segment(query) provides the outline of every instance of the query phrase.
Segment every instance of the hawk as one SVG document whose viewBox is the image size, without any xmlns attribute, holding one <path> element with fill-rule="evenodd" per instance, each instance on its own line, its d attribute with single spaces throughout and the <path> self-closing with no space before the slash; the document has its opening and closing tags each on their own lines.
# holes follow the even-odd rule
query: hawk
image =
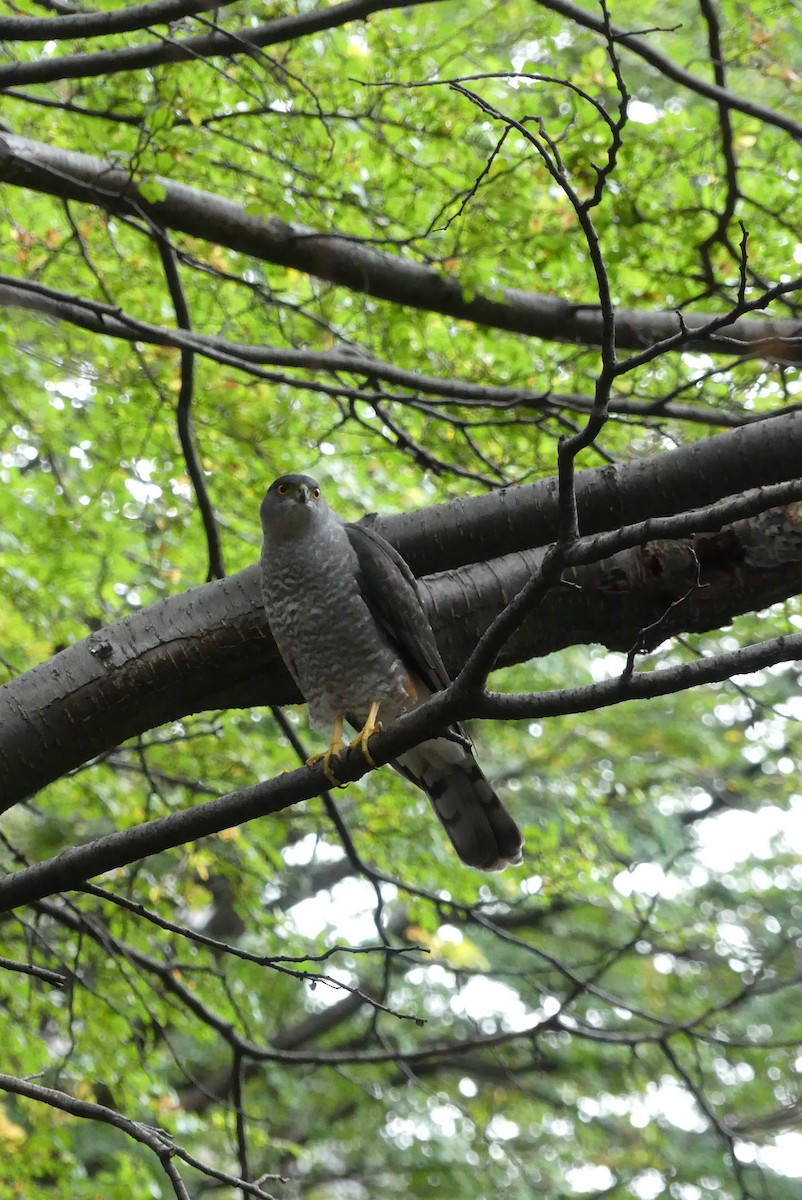
<svg viewBox="0 0 802 1200">
<path fill-rule="evenodd" d="M 264 540 L 260 563 L 263 600 L 270 629 L 285 662 L 306 701 L 312 726 L 332 731 L 330 744 L 323 758 L 327 778 L 336 785 L 332 762 L 346 747 L 342 737 L 344 720 L 361 732 L 350 745 L 359 745 L 370 762 L 368 740 L 381 724 L 418 705 L 450 682 L 411 570 L 396 550 L 370 527 L 345 522 L 328 507 L 317 480 L 302 474 L 287 474 L 269 487 L 260 509 Z M 445 734 L 425 742 L 396 759 L 392 765 L 426 794 L 461 860 L 471 867 L 493 871 L 521 862 L 522 836 L 481 771 L 462 727 L 454 726 Z"/>
</svg>

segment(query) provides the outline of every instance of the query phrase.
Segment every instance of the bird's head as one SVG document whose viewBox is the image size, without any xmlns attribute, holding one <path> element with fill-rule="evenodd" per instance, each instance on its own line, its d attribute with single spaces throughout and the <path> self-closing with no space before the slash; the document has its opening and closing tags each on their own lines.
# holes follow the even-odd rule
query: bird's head
<svg viewBox="0 0 802 1200">
<path fill-rule="evenodd" d="M 260 508 L 262 526 L 266 538 L 297 535 L 328 511 L 321 494 L 320 484 L 313 478 L 302 474 L 289 474 L 280 477 L 273 482 L 267 491 Z"/>
</svg>

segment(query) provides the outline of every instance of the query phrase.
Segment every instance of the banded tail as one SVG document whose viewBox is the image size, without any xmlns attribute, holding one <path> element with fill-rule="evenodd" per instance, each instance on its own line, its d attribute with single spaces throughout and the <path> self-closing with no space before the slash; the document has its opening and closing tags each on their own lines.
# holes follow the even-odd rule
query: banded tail
<svg viewBox="0 0 802 1200">
<path fill-rule="evenodd" d="M 521 863 L 523 840 L 520 830 L 495 793 L 482 772 L 469 747 L 455 740 L 442 737 L 424 743 L 400 757 L 393 765 L 408 779 L 426 793 L 458 856 L 467 865 L 481 870 L 496 871 Z"/>
</svg>

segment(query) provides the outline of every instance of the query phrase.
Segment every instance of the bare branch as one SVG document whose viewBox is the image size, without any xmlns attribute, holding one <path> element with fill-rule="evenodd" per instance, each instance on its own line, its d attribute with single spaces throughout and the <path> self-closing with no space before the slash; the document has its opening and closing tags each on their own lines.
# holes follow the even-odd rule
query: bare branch
<svg viewBox="0 0 802 1200">
<path fill-rule="evenodd" d="M 0 970 L 6 970 L 30 976 L 57 988 L 65 987 L 67 981 L 65 975 L 33 964 L 20 962 L 0 956 Z"/>
<path fill-rule="evenodd" d="M 40 283 L 0 274 L 0 306 L 18 307 L 98 333 L 123 340 L 187 350 L 269 382 L 303 387 L 332 397 L 341 396 L 373 402 L 376 394 L 359 388 L 323 384 L 317 378 L 294 379 L 292 375 L 263 370 L 262 365 L 335 376 L 352 375 L 391 383 L 410 390 L 416 395 L 429 394 L 455 406 L 500 408 L 504 410 L 527 409 L 551 414 L 566 409 L 585 415 L 593 408 L 594 396 L 478 383 L 457 378 L 432 376 L 399 367 L 350 346 L 323 351 L 237 343 L 222 337 L 156 325 L 135 318 L 118 307 L 48 287 Z M 609 406 L 612 413 L 638 419 L 653 417 L 670 418 L 732 429 L 766 419 L 766 415 L 735 408 L 731 411 L 675 402 L 682 389 L 674 389 L 666 399 L 640 401 L 613 393 Z M 732 366 L 725 362 L 693 378 L 683 388 L 690 389 Z M 384 399 L 407 403 L 410 398 L 400 393 L 391 396 L 381 393 Z M 793 406 L 770 414 L 776 417 L 799 406 Z M 639 315 L 646 322 L 652 319 L 645 311 Z"/>
<path fill-rule="evenodd" d="M 169 1178 L 177 1200 L 190 1200 L 189 1194 L 171 1159 L 182 1154 L 169 1135 L 158 1129 L 130 1119 L 115 1110 L 96 1103 L 78 1099 L 64 1092 L 0 1073 L 0 1090 L 45 1104 L 75 1117 L 102 1122 L 121 1130 L 129 1137 L 150 1149 L 157 1157 Z M 257 1191 L 255 1195 L 266 1195 Z"/>
<path fill-rule="evenodd" d="M 712 84 L 684 69 L 641 37 L 611 23 L 609 29 L 617 44 L 646 61 L 665 77 L 679 83 L 693 92 L 727 105 L 733 109 L 755 117 L 761 121 L 785 130 L 798 139 L 802 139 L 802 124 L 750 98 L 740 96 L 717 84 Z M 578 25 L 605 36 L 606 32 L 606 21 L 592 12 L 566 0 L 538 0 L 539 6 L 564 16 Z"/>
<path fill-rule="evenodd" d="M 313 9 L 295 16 L 280 18 L 255 27 L 246 27 L 232 34 L 218 29 L 213 34 L 177 40 L 168 37 L 148 44 L 83 54 L 64 55 L 0 66 L 0 90 L 9 86 L 72 79 L 85 79 L 128 71 L 142 70 L 159 65 L 218 57 L 230 58 L 250 48 L 262 48 L 281 44 L 353 21 L 363 19 L 375 12 L 401 7 L 410 8 L 420 4 L 439 3 L 443 0 L 344 0 L 338 4 Z M 194 10 L 199 12 L 212 6 L 205 3 Z M 95 25 L 98 14 L 87 14 Z"/>
<path fill-rule="evenodd" d="M 11 41 L 60 40 L 105 36 L 145 29 L 154 25 L 170 23 L 212 9 L 218 9 L 233 4 L 237 0 L 152 0 L 148 3 L 123 8 L 115 12 L 76 12 L 54 18 L 0 17 L 0 38 Z"/>
<path fill-rule="evenodd" d="M 181 350 L 181 381 L 176 413 L 177 430 L 189 477 L 192 483 L 201 517 L 206 538 L 208 553 L 207 581 L 222 578 L 226 575 L 219 530 L 203 473 L 195 449 L 191 418 L 194 384 L 194 352 L 187 348 Z M 179 328 L 191 332 L 189 308 L 178 270 L 174 251 L 165 235 L 160 231 L 154 234 Z"/>
</svg>

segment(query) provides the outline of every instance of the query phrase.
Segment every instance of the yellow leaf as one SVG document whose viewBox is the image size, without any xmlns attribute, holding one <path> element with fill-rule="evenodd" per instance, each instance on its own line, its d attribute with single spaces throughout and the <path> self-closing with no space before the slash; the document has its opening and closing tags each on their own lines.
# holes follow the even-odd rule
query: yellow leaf
<svg viewBox="0 0 802 1200">
<path fill-rule="evenodd" d="M 3 1146 L 8 1153 L 12 1153 L 26 1141 L 28 1136 L 23 1128 L 12 1121 L 8 1118 L 3 1107 L 0 1107 L 0 1146 Z"/>
<path fill-rule="evenodd" d="M 484 955 L 471 940 L 463 937 L 457 942 L 450 939 L 441 938 L 438 934 L 431 934 L 418 926 L 409 926 L 405 931 L 406 937 L 429 950 L 431 954 L 441 961 L 454 966 L 477 968 L 483 970 L 489 969 L 489 964 Z"/>
</svg>

